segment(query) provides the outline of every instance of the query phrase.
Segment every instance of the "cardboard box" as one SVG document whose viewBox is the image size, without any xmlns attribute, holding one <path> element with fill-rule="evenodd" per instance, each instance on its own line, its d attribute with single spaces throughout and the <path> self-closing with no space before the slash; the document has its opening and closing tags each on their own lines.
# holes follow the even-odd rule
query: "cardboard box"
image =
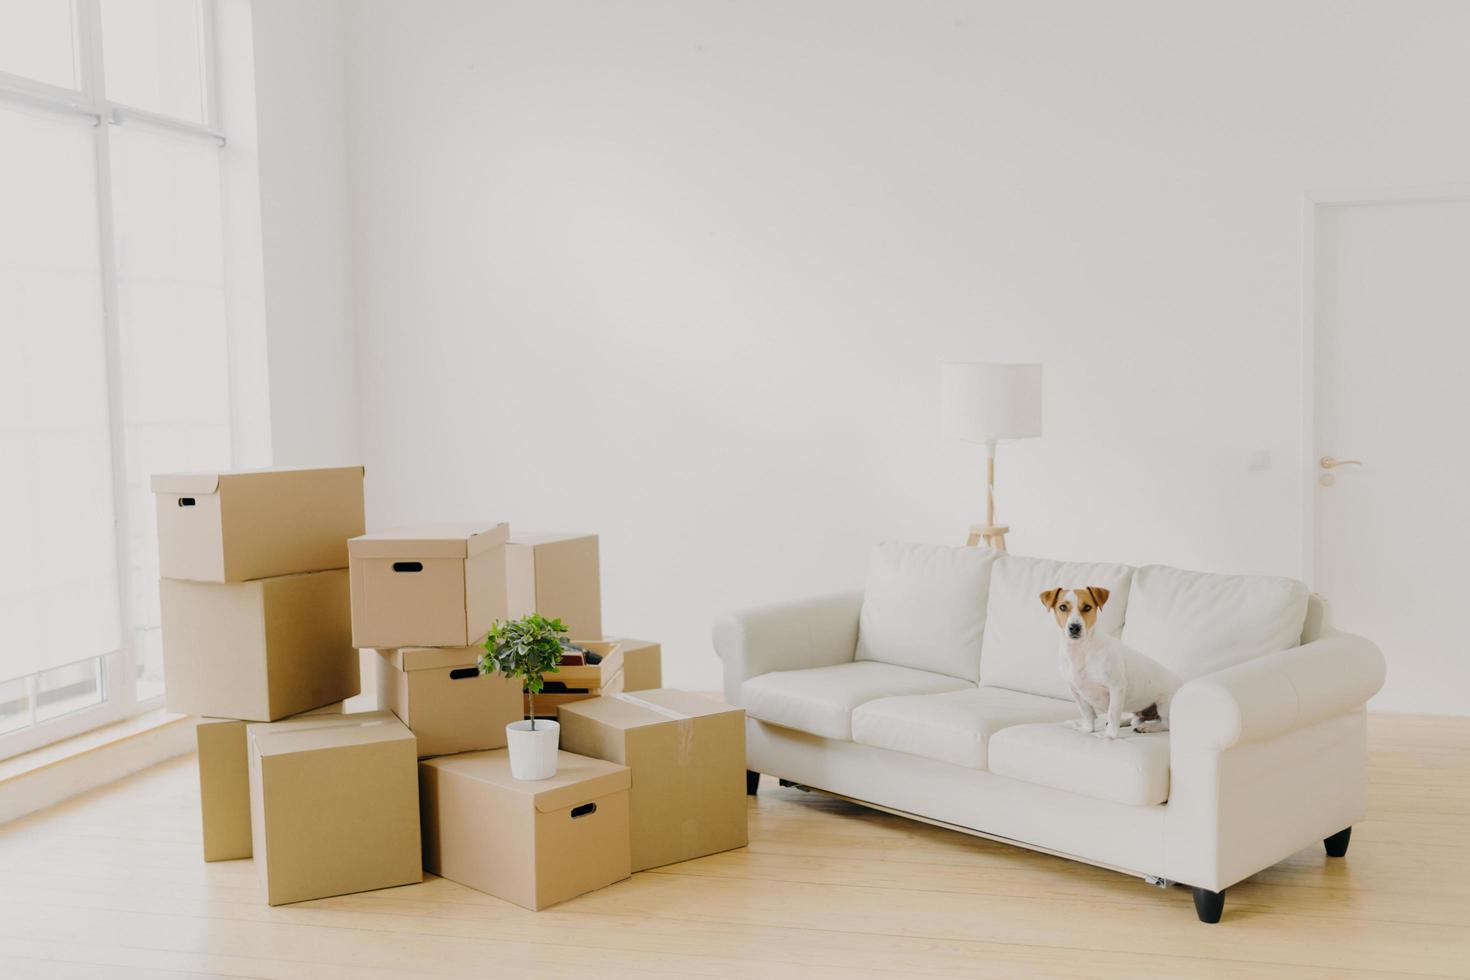
<svg viewBox="0 0 1470 980">
<path fill-rule="evenodd" d="M 321 468 L 286 468 L 198 474 L 165 474 L 153 475 L 161 577 L 221 583 L 347 567 L 347 540 L 364 532 L 363 467 Z"/>
<path fill-rule="evenodd" d="M 696 694 L 666 689 L 612 695 L 565 705 L 560 709 L 561 744 L 566 750 L 631 767 L 630 813 L 632 870 L 639 871 L 747 845 L 747 802 L 745 792 L 745 730 L 743 710 Z"/>
<path fill-rule="evenodd" d="M 590 534 L 533 533 L 513 535 L 506 547 L 508 617 L 517 618 L 532 613 L 562 620 L 572 636 L 602 637 L 602 626 L 598 537 Z"/>
<path fill-rule="evenodd" d="M 258 721 L 273 721 L 352 697 L 360 691 L 361 674 L 357 652 L 351 647 L 347 572 L 342 569 L 224 584 L 168 579 L 159 581 L 167 709 L 187 714 Z"/>
<path fill-rule="evenodd" d="M 316 715 L 248 726 L 253 854 L 270 906 L 419 882 L 422 878 L 416 747 L 413 733 L 388 711 L 340 715 Z"/>
<path fill-rule="evenodd" d="M 506 725 L 524 719 L 521 683 L 498 674 L 480 676 L 476 663 L 484 648 L 476 647 L 451 648 L 402 648 L 378 651 L 378 683 L 384 705 L 416 734 L 419 758 L 505 747 Z"/>
<path fill-rule="evenodd" d="M 252 853 L 249 783 L 249 757 L 246 734 L 247 722 L 233 719 L 201 718 L 196 726 L 197 759 L 199 771 L 203 854 L 205 862 L 250 858 Z M 307 714 L 342 714 L 343 704 L 339 702 L 315 710 Z"/>
<path fill-rule="evenodd" d="M 662 687 L 661 656 L 661 646 L 658 642 L 628 638 L 607 638 L 617 642 L 621 648 L 623 664 L 623 674 L 622 691 L 648 690 Z"/>
<path fill-rule="evenodd" d="M 380 531 L 355 537 L 348 542 L 351 579 L 352 637 L 354 646 L 382 649 L 405 647 L 464 647 L 477 643 L 495 621 L 507 618 L 504 544 L 508 536 L 508 524 L 430 525 Z"/>
<path fill-rule="evenodd" d="M 556 718 L 559 706 L 622 690 L 623 676 L 623 657 L 620 643 L 613 641 L 571 640 L 572 645 L 600 654 L 603 658 L 597 665 L 559 665 L 558 671 L 542 673 L 543 681 L 548 684 L 556 684 L 569 690 L 544 690 L 533 699 L 537 717 Z M 532 708 L 532 699 L 527 694 L 523 713 L 529 718 Z"/>
<path fill-rule="evenodd" d="M 511 777 L 507 749 L 442 757 L 419 763 L 425 869 L 435 874 L 536 911 L 629 877 L 629 769 L 613 764 L 560 751 L 556 776 L 546 780 L 520 781 Z"/>
<path fill-rule="evenodd" d="M 202 718 L 196 729 L 200 791 L 203 856 L 206 862 L 249 858 L 252 853 L 250 822 L 249 765 L 244 720 Z"/>
</svg>

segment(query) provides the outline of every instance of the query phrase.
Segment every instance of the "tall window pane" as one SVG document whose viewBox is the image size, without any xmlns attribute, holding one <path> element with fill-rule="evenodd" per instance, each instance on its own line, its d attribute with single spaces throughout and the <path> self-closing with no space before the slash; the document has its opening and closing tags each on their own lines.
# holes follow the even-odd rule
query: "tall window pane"
<svg viewBox="0 0 1470 980">
<path fill-rule="evenodd" d="M 35 713 L 37 723 L 54 719 L 101 704 L 105 696 L 105 670 L 102 658 L 96 657 L 40 673 L 32 680 L 35 687 Z"/>
<path fill-rule="evenodd" d="M 0 648 L 0 682 L 108 653 L 120 648 L 110 437 L 92 131 L 85 123 L 59 121 L 0 108 L 0 303 L 4 356 L 0 358 L 0 537 L 6 556 L 0 564 L 0 620 L 7 634 Z M 17 688 L 5 685 L 0 701 L 10 703 Z"/>
<path fill-rule="evenodd" d="M 200 0 L 101 0 L 102 26 L 106 93 L 109 101 L 192 121 L 204 120 L 204 83 Z"/>
<path fill-rule="evenodd" d="M 152 473 L 227 468 L 231 462 L 229 373 L 221 223 L 219 153 L 215 146 L 119 126 L 112 129 L 112 159 L 123 389 L 129 531 L 126 552 L 133 595 L 129 597 L 139 675 L 139 700 L 161 692 L 156 525 L 149 479 Z"/>
<path fill-rule="evenodd" d="M 0 71 L 67 88 L 77 88 L 73 39 L 73 8 L 71 0 L 0 0 Z"/>
<path fill-rule="evenodd" d="M 226 469 L 231 463 L 231 375 L 226 320 L 219 137 L 209 130 L 208 0 L 0 0 L 0 557 L 0 624 L 0 760 L 133 712 L 163 693 L 155 522 L 149 476 L 160 471 Z M 168 117 L 157 124 L 114 106 Z M 94 53 L 101 75 L 85 69 Z"/>
</svg>

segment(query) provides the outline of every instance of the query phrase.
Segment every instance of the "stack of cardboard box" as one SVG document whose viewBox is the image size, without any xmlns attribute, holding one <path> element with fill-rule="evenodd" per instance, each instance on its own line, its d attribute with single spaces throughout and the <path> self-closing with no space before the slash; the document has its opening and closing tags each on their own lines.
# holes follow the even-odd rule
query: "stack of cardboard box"
<svg viewBox="0 0 1470 980">
<path fill-rule="evenodd" d="M 159 540 L 160 594 L 168 708 L 173 711 L 249 721 L 273 721 L 357 695 L 360 683 L 357 656 L 350 643 L 346 540 L 363 528 L 362 467 L 157 476 L 153 478 Z"/>
<path fill-rule="evenodd" d="M 202 716 L 198 730 L 205 861 L 251 857 L 246 722 L 267 721 L 337 703 L 358 693 L 359 679 L 348 632 L 345 540 L 363 526 L 362 468 L 324 470 L 157 475 L 151 480 L 155 497 L 161 579 L 159 585 L 168 708 Z"/>
<path fill-rule="evenodd" d="M 506 524 L 434 525 L 363 534 L 362 468 L 157 476 L 165 664 L 170 709 L 201 715 L 198 734 L 205 859 L 255 858 L 271 905 L 417 882 L 427 870 L 531 908 L 542 908 L 625 878 L 630 872 L 745 844 L 743 717 L 739 710 L 660 687 L 660 646 L 654 642 L 603 637 L 598 540 L 595 535 L 538 534 L 510 537 Z M 477 671 L 485 634 L 493 623 L 532 612 L 563 620 L 576 646 L 601 656 L 598 663 L 569 663 L 544 679 L 557 686 L 537 698 L 537 713 L 562 718 L 563 746 L 555 778 L 531 782 L 509 776 L 505 727 L 526 714 L 519 684 Z M 342 700 L 359 693 L 357 648 L 374 650 L 383 711 L 344 714 Z"/>
<path fill-rule="evenodd" d="M 575 647 L 599 655 L 599 663 L 567 664 L 542 676 L 549 688 L 534 698 L 537 715 L 559 719 L 562 743 L 554 778 L 526 782 L 512 778 L 505 749 L 447 754 L 425 752 L 419 768 L 426 870 L 531 909 L 540 909 L 623 879 L 631 873 L 746 845 L 744 711 L 693 695 L 661 689 L 660 645 L 650 641 L 603 637 L 598 537 L 588 534 L 520 533 L 509 536 L 505 548 L 506 618 L 535 613 L 562 620 Z"/>
<path fill-rule="evenodd" d="M 419 758 L 501 747 L 506 744 L 505 726 L 524 717 L 520 686 L 499 675 L 481 675 L 477 668 L 483 637 L 495 622 L 506 618 L 506 523 L 490 523 L 407 527 L 361 535 L 348 542 L 352 601 L 352 641 L 355 646 L 377 650 L 378 691 L 384 707 L 392 711 L 417 736 Z"/>
<path fill-rule="evenodd" d="M 384 703 L 417 735 L 425 867 L 430 871 L 531 908 L 541 908 L 629 876 L 627 808 L 629 773 L 622 765 L 566 756 L 555 779 L 520 782 L 509 776 L 505 726 L 526 716 L 521 685 L 498 675 L 480 675 L 477 665 L 486 633 L 495 622 L 536 612 L 563 620 L 585 645 L 613 655 L 618 645 L 602 643 L 597 537 L 589 535 L 544 535 L 512 540 L 505 524 L 408 528 L 364 535 L 349 541 L 354 644 L 377 649 L 379 686 Z M 543 695 L 554 714 L 556 698 L 593 697 L 604 687 L 599 679 L 569 677 L 583 689 Z M 567 667 L 622 683 L 621 660 L 609 654 L 599 666 Z M 546 675 L 568 686 L 560 674 Z"/>
<path fill-rule="evenodd" d="M 159 534 L 161 611 L 168 707 L 203 717 L 198 733 L 205 860 L 255 857 L 271 905 L 421 880 L 414 741 L 410 732 L 390 714 L 343 715 L 340 703 L 360 691 L 358 656 L 351 642 L 346 540 L 363 532 L 363 468 L 341 467 L 154 476 Z"/>
</svg>

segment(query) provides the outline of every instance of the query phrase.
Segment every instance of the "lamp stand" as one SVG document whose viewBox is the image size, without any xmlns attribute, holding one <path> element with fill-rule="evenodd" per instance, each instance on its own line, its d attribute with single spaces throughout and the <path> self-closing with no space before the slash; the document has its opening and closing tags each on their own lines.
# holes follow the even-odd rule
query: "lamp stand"
<svg viewBox="0 0 1470 980">
<path fill-rule="evenodd" d="M 987 481 L 986 520 L 984 525 L 971 524 L 966 546 L 974 547 L 983 543 L 985 547 L 1002 552 L 1007 551 L 1005 538 L 1010 527 L 995 524 L 994 503 L 995 463 L 997 444 L 994 440 L 985 443 L 987 452 Z"/>
</svg>

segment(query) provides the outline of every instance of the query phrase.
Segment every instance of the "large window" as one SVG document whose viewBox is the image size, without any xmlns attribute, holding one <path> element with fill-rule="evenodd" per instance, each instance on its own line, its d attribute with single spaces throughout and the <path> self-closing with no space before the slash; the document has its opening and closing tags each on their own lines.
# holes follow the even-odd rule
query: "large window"
<svg viewBox="0 0 1470 980">
<path fill-rule="evenodd" d="M 158 627 L 157 552 L 149 476 L 153 472 L 228 467 L 231 462 L 230 390 L 221 206 L 221 147 L 215 99 L 212 0 L 0 0 L 0 457 L 0 711 L 0 759 L 161 704 L 163 685 Z"/>
</svg>

